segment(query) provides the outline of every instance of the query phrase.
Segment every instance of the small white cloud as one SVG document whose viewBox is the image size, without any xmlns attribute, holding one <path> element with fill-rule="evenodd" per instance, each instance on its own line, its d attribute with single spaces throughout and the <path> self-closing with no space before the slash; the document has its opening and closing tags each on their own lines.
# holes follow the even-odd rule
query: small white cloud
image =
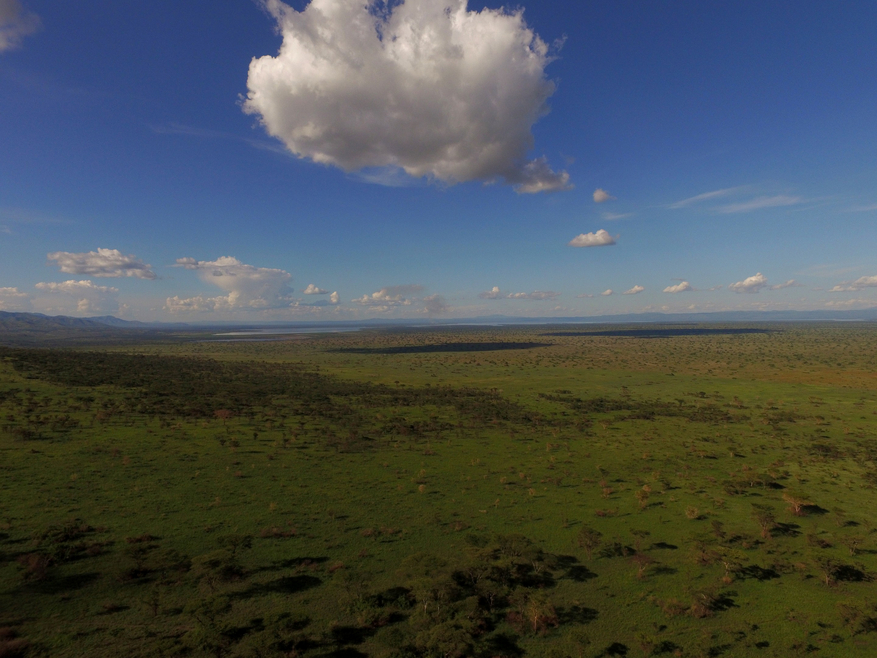
<svg viewBox="0 0 877 658">
<path fill-rule="evenodd" d="M 610 296 L 614 294 L 614 291 L 611 289 L 607 289 L 601 293 L 600 292 L 601 296 Z"/>
<path fill-rule="evenodd" d="M 0 53 L 20 47 L 23 39 L 39 30 L 41 26 L 41 21 L 37 15 L 25 9 L 19 0 L 0 0 Z"/>
<path fill-rule="evenodd" d="M 772 290 L 779 290 L 792 287 L 803 287 L 803 284 L 798 283 L 795 279 L 790 279 L 784 283 L 772 285 L 770 288 Z"/>
<path fill-rule="evenodd" d="M 644 286 L 639 285 L 635 285 L 630 289 L 622 293 L 624 295 L 633 295 L 638 294 L 645 290 Z"/>
<path fill-rule="evenodd" d="M 595 247 L 615 245 L 618 236 L 612 237 L 605 229 L 601 229 L 596 232 L 584 233 L 577 236 L 568 243 L 569 246 L 578 247 Z"/>
<path fill-rule="evenodd" d="M 504 179 L 522 194 L 570 188 L 567 173 L 552 171 L 544 158 L 528 161 L 525 154 L 533 148 L 532 124 L 548 112 L 547 101 L 556 88 L 544 73 L 552 58 L 548 47 L 525 23 L 522 10 L 488 9 L 468 11 L 466 0 L 409 0 L 402 2 L 313 0 L 300 12 L 278 0 L 263 0 L 263 5 L 276 22 L 283 41 L 278 54 L 251 60 L 244 111 L 258 116 L 265 129 L 297 156 L 352 172 L 372 168 L 401 169 L 414 178 L 426 177 L 450 184 L 467 181 Z"/>
<path fill-rule="evenodd" d="M 35 285 L 37 289 L 50 294 L 62 295 L 74 299 L 76 303 L 76 311 L 80 313 L 99 313 L 119 309 L 118 298 L 119 290 L 113 287 L 99 286 L 88 280 L 77 281 L 69 280 L 61 283 L 51 282 L 42 282 Z"/>
<path fill-rule="evenodd" d="M 548 164 L 547 158 L 543 157 L 531 161 L 504 176 L 506 181 L 514 186 L 515 191 L 520 194 L 529 194 L 569 190 L 573 188 L 569 181 L 569 176 L 566 171 L 556 172 L 552 170 Z"/>
<path fill-rule="evenodd" d="M 611 200 L 615 200 L 617 197 L 612 196 L 605 190 L 601 188 L 597 188 L 593 193 L 593 201 L 596 203 L 603 203 Z"/>
<path fill-rule="evenodd" d="M 584 299 L 588 298 L 592 298 L 595 296 L 592 294 L 588 294 L 584 293 L 576 296 L 576 298 Z"/>
<path fill-rule="evenodd" d="M 386 287 L 369 295 L 364 295 L 360 298 L 352 301 L 361 305 L 371 307 L 377 310 L 383 311 L 395 306 L 410 306 L 414 302 L 407 296 L 424 290 L 422 285 L 402 285 Z"/>
<path fill-rule="evenodd" d="M 767 278 L 761 273 L 760 272 L 743 280 L 729 285 L 728 288 L 736 293 L 757 293 L 768 285 L 767 282 Z"/>
<path fill-rule="evenodd" d="M 0 287 L 0 310 L 7 311 L 25 311 L 31 309 L 30 299 L 30 295 L 20 291 L 15 287 Z"/>
<path fill-rule="evenodd" d="M 91 276 L 99 278 L 116 278 L 131 277 L 152 280 L 157 278 L 150 265 L 132 255 L 123 255 L 118 249 L 110 249 L 98 248 L 97 251 L 79 253 L 65 252 L 61 251 L 49 253 L 46 257 L 51 261 L 55 261 L 62 273 Z"/>
<path fill-rule="evenodd" d="M 722 214 L 730 214 L 755 211 L 760 209 L 796 205 L 804 202 L 803 198 L 783 195 L 777 195 L 769 197 L 760 197 L 747 201 L 718 207 L 716 211 Z"/>
<path fill-rule="evenodd" d="M 318 295 L 329 294 L 327 290 L 322 289 L 318 287 L 313 284 L 309 284 L 303 291 L 303 294 L 308 295 Z"/>
<path fill-rule="evenodd" d="M 499 287 L 495 286 L 489 291 L 481 292 L 478 296 L 482 299 L 499 299 L 503 297 Z"/>
<path fill-rule="evenodd" d="M 287 284 L 293 279 L 289 273 L 279 269 L 257 267 L 243 263 L 234 257 L 224 256 L 212 261 L 199 261 L 190 257 L 176 259 L 177 266 L 196 271 L 203 282 L 213 285 L 228 293 L 224 296 L 208 297 L 201 295 L 189 299 L 169 298 L 166 308 L 173 313 L 187 310 L 201 310 L 206 305 L 217 311 L 238 309 L 259 310 L 287 307 L 295 301 L 292 297 L 292 290 Z"/>
<path fill-rule="evenodd" d="M 665 293 L 670 293 L 674 294 L 689 291 L 693 291 L 694 289 L 688 281 L 682 281 L 678 284 L 666 287 L 663 291 Z"/>
<path fill-rule="evenodd" d="M 331 293 L 329 299 L 331 304 L 338 304 L 340 300 L 340 298 L 339 293 L 336 291 Z"/>
<path fill-rule="evenodd" d="M 216 298 L 211 298 L 200 295 L 195 297 L 183 299 L 178 296 L 167 297 L 164 308 L 171 313 L 213 312 L 217 307 Z"/>
<path fill-rule="evenodd" d="M 849 292 L 858 291 L 866 288 L 877 287 L 877 275 L 873 276 L 864 276 L 852 282 L 843 282 L 831 288 L 829 292 Z"/>
<path fill-rule="evenodd" d="M 427 315 L 431 317 L 437 316 L 445 313 L 449 310 L 449 306 L 443 296 L 438 294 L 434 294 L 423 298 L 424 310 Z"/>
<path fill-rule="evenodd" d="M 560 294 L 559 292 L 549 291 L 536 291 L 529 293 L 523 292 L 513 293 L 509 293 L 506 297 L 510 299 L 538 300 L 549 300 L 557 298 Z"/>
</svg>

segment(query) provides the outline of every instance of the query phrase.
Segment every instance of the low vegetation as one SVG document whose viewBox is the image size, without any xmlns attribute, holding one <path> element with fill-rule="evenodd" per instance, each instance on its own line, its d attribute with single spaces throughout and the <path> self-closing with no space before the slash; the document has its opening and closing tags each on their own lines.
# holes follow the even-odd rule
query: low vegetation
<svg viewBox="0 0 877 658">
<path fill-rule="evenodd" d="M 757 656 L 872 656 L 877 650 L 875 491 L 877 484 L 877 326 L 853 324 L 800 326 L 441 328 L 317 335 L 270 342 L 165 341 L 74 349 L 0 349 L 0 656 L 314 656 L 438 657 Z"/>
</svg>

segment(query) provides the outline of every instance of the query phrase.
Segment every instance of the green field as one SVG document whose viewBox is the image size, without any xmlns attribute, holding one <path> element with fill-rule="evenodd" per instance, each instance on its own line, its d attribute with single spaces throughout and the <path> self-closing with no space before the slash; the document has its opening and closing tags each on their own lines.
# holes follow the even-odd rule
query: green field
<svg viewBox="0 0 877 658">
<path fill-rule="evenodd" d="M 225 342 L 172 339 L 101 349 L 0 349 L 0 656 L 509 656 L 870 656 L 877 655 L 877 431 L 877 325 L 864 323 L 804 325 L 562 326 L 388 330 L 290 337 L 286 340 Z"/>
</svg>

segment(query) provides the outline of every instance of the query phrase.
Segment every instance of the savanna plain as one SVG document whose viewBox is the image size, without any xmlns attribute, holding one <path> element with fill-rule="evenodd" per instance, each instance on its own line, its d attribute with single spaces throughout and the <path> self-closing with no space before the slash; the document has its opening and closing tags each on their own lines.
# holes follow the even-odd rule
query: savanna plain
<svg viewBox="0 0 877 658">
<path fill-rule="evenodd" d="M 166 334 L 143 342 L 44 348 L 0 348 L 0 656 L 239 656 L 438 657 L 857 656 L 877 656 L 877 324 L 823 324 L 583 325 L 382 329 L 237 342 Z"/>
</svg>

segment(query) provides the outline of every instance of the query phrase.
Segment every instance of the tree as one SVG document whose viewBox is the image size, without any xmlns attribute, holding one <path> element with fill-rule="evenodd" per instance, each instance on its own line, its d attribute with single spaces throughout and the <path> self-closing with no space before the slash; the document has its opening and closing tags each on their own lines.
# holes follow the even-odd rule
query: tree
<svg viewBox="0 0 877 658">
<path fill-rule="evenodd" d="M 644 553 L 636 553 L 631 559 L 637 568 L 637 572 L 636 577 L 639 579 L 643 579 L 645 575 L 646 570 L 656 562 L 652 557 Z"/>
<path fill-rule="evenodd" d="M 753 504 L 752 509 L 752 515 L 759 526 L 761 530 L 761 538 L 767 538 L 771 537 L 771 531 L 776 525 L 776 518 L 772 509 L 768 506 L 757 504 Z"/>
<path fill-rule="evenodd" d="M 640 509 L 643 509 L 647 506 L 650 495 L 647 491 L 641 489 L 636 491 L 635 496 L 639 503 Z"/>
<path fill-rule="evenodd" d="M 602 543 L 602 533 L 590 526 L 583 526 L 576 536 L 575 542 L 580 548 L 584 549 L 590 561 L 593 551 L 599 548 Z"/>
<path fill-rule="evenodd" d="M 789 508 L 795 516 L 803 516 L 804 514 L 803 508 L 812 504 L 809 500 L 802 496 L 794 493 L 784 492 L 782 498 L 789 504 Z"/>
</svg>

